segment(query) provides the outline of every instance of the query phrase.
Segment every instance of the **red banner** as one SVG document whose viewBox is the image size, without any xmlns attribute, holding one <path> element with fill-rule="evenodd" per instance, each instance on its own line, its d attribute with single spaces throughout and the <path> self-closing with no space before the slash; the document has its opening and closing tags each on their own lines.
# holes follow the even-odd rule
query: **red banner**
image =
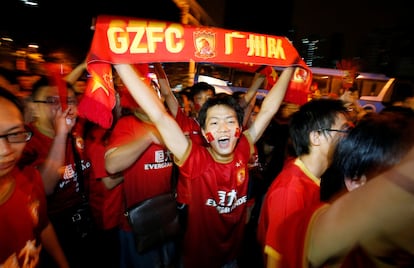
<svg viewBox="0 0 414 268">
<path fill-rule="evenodd" d="M 99 16 L 96 22 L 94 35 L 87 61 L 88 65 L 88 71 L 92 74 L 98 74 L 102 76 L 112 76 L 111 70 L 102 68 L 101 64 L 168 62 L 211 62 L 226 65 L 237 66 L 241 69 L 257 70 L 261 66 L 265 65 L 274 66 L 285 66 L 298 65 L 307 67 L 288 39 L 284 37 L 222 29 L 214 27 L 184 25 L 179 23 L 126 17 L 108 16 Z M 112 122 L 112 115 L 107 111 L 100 111 L 99 107 L 106 107 L 111 110 L 115 103 L 113 88 L 106 83 L 102 83 L 102 78 L 92 78 L 93 80 L 90 90 L 87 89 L 79 107 L 80 116 L 88 118 L 104 127 L 109 127 Z M 101 103 L 95 104 L 96 101 L 102 102 L 102 96 L 107 96 L 107 103 L 102 105 Z M 98 98 L 94 98 L 100 86 L 105 94 L 100 93 Z"/>
</svg>

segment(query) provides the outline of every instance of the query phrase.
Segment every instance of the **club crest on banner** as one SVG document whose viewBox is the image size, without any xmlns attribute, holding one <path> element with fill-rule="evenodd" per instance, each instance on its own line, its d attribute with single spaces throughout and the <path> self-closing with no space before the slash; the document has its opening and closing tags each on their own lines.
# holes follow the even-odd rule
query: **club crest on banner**
<svg viewBox="0 0 414 268">
<path fill-rule="evenodd" d="M 211 58 L 216 56 L 215 43 L 216 35 L 214 32 L 200 31 L 196 31 L 193 33 L 195 50 L 195 55 L 196 57 L 206 59 Z"/>
</svg>

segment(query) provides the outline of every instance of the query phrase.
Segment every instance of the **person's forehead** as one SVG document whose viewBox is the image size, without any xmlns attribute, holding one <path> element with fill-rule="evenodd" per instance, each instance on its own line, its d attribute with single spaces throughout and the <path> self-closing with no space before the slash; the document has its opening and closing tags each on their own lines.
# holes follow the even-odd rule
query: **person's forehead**
<svg viewBox="0 0 414 268">
<path fill-rule="evenodd" d="M 215 106 L 211 106 L 207 111 L 207 118 L 218 117 L 236 117 L 236 111 L 232 108 L 226 105 L 213 105 Z"/>
<path fill-rule="evenodd" d="M 349 121 L 345 114 L 341 113 L 338 113 L 335 120 L 334 125 L 336 125 L 341 126 Z"/>
<path fill-rule="evenodd" d="M 17 107 L 11 102 L 4 98 L 0 97 L 0 124 L 3 129 L 3 126 L 10 127 L 10 125 L 15 124 L 15 125 L 24 123 L 23 122 L 23 117 L 21 113 Z"/>
<path fill-rule="evenodd" d="M 211 96 L 213 95 L 213 91 L 210 89 L 205 89 L 207 90 L 203 90 L 198 92 L 194 95 L 195 97 L 198 96 L 202 96 L 207 95 Z"/>
<path fill-rule="evenodd" d="M 57 86 L 43 86 L 39 91 L 39 96 L 59 96 L 59 91 Z M 75 94 L 73 90 L 69 89 L 67 91 L 67 95 L 70 96 L 74 96 Z"/>
</svg>

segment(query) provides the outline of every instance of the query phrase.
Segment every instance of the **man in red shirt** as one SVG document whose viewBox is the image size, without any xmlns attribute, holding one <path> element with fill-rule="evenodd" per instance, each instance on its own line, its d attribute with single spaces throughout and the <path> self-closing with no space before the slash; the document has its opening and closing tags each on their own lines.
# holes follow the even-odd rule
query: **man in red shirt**
<svg viewBox="0 0 414 268">
<path fill-rule="evenodd" d="M 163 140 L 151 120 L 147 115 L 135 102 L 131 97 L 127 89 L 123 88 L 119 88 L 121 100 L 121 106 L 130 110 L 130 114 L 122 116 L 116 123 L 112 132 L 109 138 L 105 153 L 105 167 L 109 174 L 122 173 L 124 178 L 122 196 L 124 204 L 122 210 L 123 211 L 145 200 L 172 191 L 171 180 L 173 168 L 173 157 L 170 151 L 166 147 Z M 157 265 L 169 266 L 173 264 L 175 253 L 175 246 L 173 242 L 168 242 L 148 251 L 141 253 L 136 252 L 134 238 L 134 234 L 126 218 L 122 213 L 120 221 L 121 267 L 157 267 Z"/>
<path fill-rule="evenodd" d="M 254 151 L 254 143 L 259 139 L 273 116 L 277 111 L 283 99 L 293 72 L 293 68 L 286 68 L 275 85 L 264 100 L 262 108 L 249 129 L 242 131 L 243 117 L 244 112 L 235 99 L 231 95 L 225 94 L 216 96 L 207 100 L 200 111 L 198 119 L 202 135 L 210 145 L 208 147 L 196 143 L 187 138 L 183 131 L 154 92 L 145 85 L 131 66 L 124 64 L 118 64 L 115 68 L 130 91 L 133 97 L 146 113 L 159 131 L 163 140 L 174 155 L 174 161 L 179 167 L 181 176 L 179 180 L 184 180 L 189 187 L 188 197 L 186 201 L 188 208 L 188 220 L 183 242 L 182 259 L 184 267 L 206 267 L 211 268 L 235 265 L 240 249 L 246 224 L 248 173 L 248 166 L 249 160 Z"/>
<path fill-rule="evenodd" d="M 268 266 L 278 258 L 278 246 L 275 242 L 281 223 L 290 215 L 296 211 L 305 207 L 311 206 L 320 202 L 320 176 L 324 173 L 331 163 L 334 149 L 338 141 L 347 131 L 349 127 L 347 116 L 347 111 L 342 101 L 333 99 L 317 99 L 304 104 L 292 116 L 289 126 L 290 137 L 297 156 L 296 158 L 287 160 L 281 172 L 275 179 L 270 186 L 265 196 L 259 217 L 258 232 L 258 239 L 263 249 L 264 261 Z"/>
<path fill-rule="evenodd" d="M 53 227 L 47 215 L 46 197 L 39 171 L 29 166 L 17 166 L 27 141 L 31 140 L 32 132 L 27 130 L 24 125 L 24 106 L 14 94 L 0 87 L 0 220 L 0 267 L 39 267 L 40 251 L 43 246 L 53 258 L 54 263 L 60 267 L 69 267 L 68 263 L 57 238 Z"/>
</svg>

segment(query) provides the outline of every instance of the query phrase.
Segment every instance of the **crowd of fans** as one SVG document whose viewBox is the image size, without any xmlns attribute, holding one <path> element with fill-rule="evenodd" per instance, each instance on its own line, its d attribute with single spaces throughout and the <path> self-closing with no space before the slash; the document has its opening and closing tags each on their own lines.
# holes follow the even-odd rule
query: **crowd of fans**
<svg viewBox="0 0 414 268">
<path fill-rule="evenodd" d="M 286 68 L 263 100 L 256 99 L 256 92 L 266 78 L 258 73 L 247 92 L 216 94 L 214 87 L 201 81 L 179 92 L 173 92 L 161 64 L 155 63 L 156 82 L 147 78 L 148 69 L 124 64 L 114 65 L 112 69 L 117 101 L 113 110 L 113 124 L 107 129 L 78 115 L 77 106 L 82 100 L 88 77 L 86 62 L 76 63 L 57 51 L 43 57 L 19 62 L 18 54 L 2 51 L 0 56 L 0 227 L 0 267 L 179 267 L 187 268 L 200 267 L 234 268 L 239 267 L 322 267 L 329 264 L 350 267 L 408 267 L 414 266 L 413 219 L 414 178 L 412 170 L 414 133 L 414 86 L 408 82 L 395 85 L 393 94 L 383 111 L 377 113 L 362 111 L 355 100 L 347 98 L 315 99 L 293 109 L 283 99 L 293 72 L 291 68 Z M 174 166 L 178 168 L 177 207 L 182 213 L 184 228 L 183 236 L 144 253 L 137 252 L 134 243 L 134 234 L 123 212 L 130 206 L 170 190 Z"/>
</svg>

